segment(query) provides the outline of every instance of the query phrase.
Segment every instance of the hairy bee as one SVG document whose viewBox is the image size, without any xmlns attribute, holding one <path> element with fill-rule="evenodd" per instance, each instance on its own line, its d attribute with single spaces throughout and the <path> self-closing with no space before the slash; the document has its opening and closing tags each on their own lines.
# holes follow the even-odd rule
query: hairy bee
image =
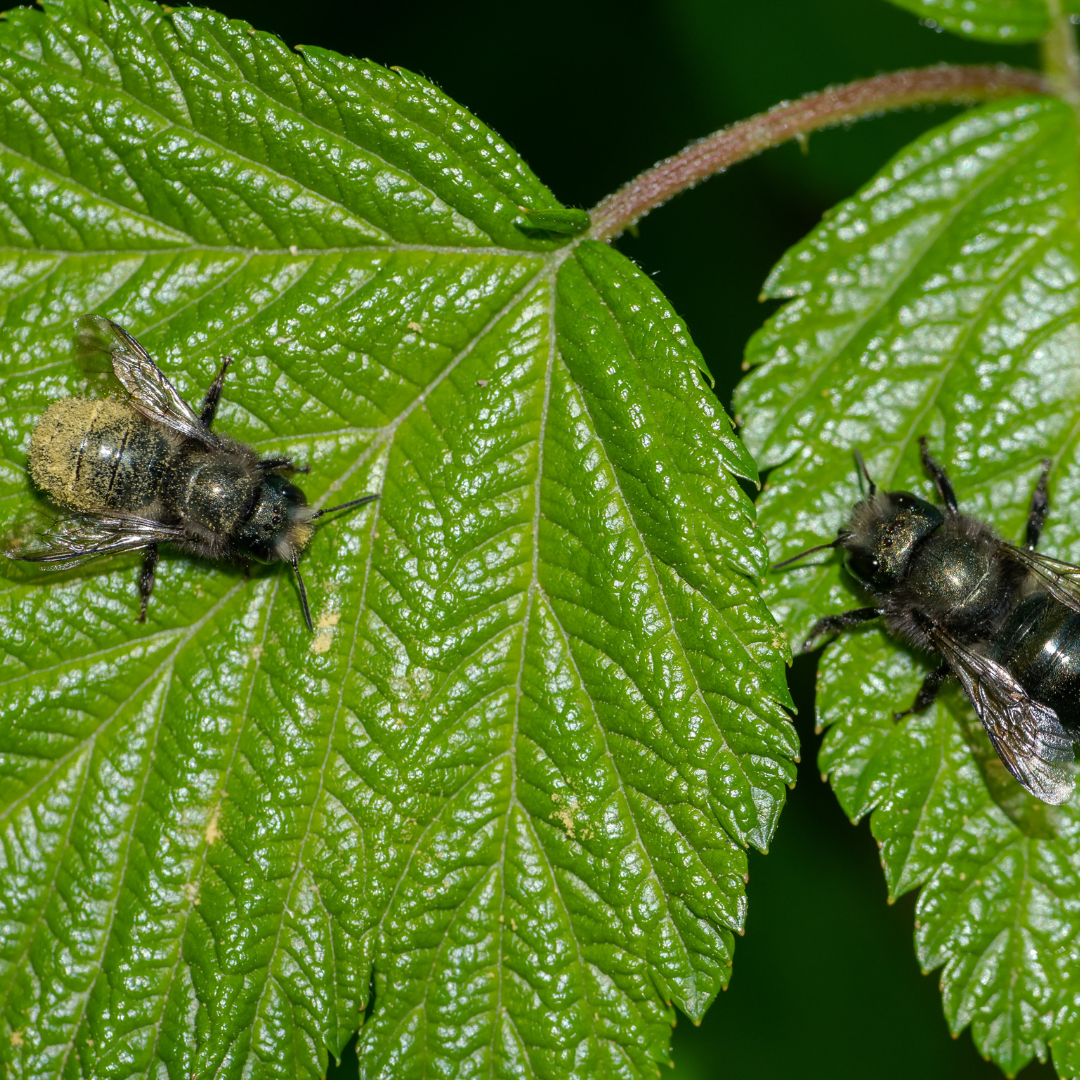
<svg viewBox="0 0 1080 1080">
<path fill-rule="evenodd" d="M 145 621 L 147 604 L 154 586 L 159 544 L 165 543 L 206 558 L 240 563 L 286 561 L 296 576 L 303 616 L 310 631 L 313 625 L 298 556 L 313 536 L 315 520 L 330 512 L 366 503 L 378 497 L 372 494 L 332 507 L 313 511 L 302 492 L 282 474 L 307 471 L 286 458 L 260 458 L 251 447 L 211 431 L 231 357 L 226 357 L 197 414 L 180 395 L 138 342 L 119 325 L 100 316 L 86 315 L 76 321 L 77 341 L 83 355 L 105 353 L 128 396 L 124 398 L 70 398 L 54 402 L 40 419 L 32 435 L 28 464 L 33 481 L 71 515 L 44 535 L 45 546 L 29 551 L 6 551 L 7 557 L 63 569 L 103 555 L 142 549 L 145 553 L 139 583 L 141 602 L 138 621 Z"/>
<path fill-rule="evenodd" d="M 1040 555 L 1035 550 L 1048 507 L 1047 462 L 1033 494 L 1023 548 L 999 539 L 988 525 L 961 513 L 946 473 L 928 454 L 925 438 L 920 440 L 924 467 L 932 477 L 945 508 L 941 509 L 907 492 L 878 492 L 858 452 L 855 458 L 869 489 L 833 542 L 810 549 L 773 567 L 784 567 L 817 550 L 842 548 L 848 570 L 873 598 L 873 605 L 822 618 L 812 628 L 802 649 L 808 652 L 822 636 L 883 616 L 886 629 L 917 648 L 940 656 L 941 664 L 926 677 L 911 708 L 896 718 L 928 708 L 950 673 L 959 679 L 1003 764 L 1028 792 L 1049 804 L 1061 804 L 1074 793 L 1074 740 L 1080 736 L 1080 567 Z"/>
</svg>

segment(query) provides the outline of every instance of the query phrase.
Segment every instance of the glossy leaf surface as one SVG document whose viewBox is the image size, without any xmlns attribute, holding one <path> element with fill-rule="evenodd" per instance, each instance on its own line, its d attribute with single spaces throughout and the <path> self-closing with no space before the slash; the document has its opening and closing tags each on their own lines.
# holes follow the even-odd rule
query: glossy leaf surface
<svg viewBox="0 0 1080 1080">
<path fill-rule="evenodd" d="M 28 538 L 49 509 L 23 471 L 33 423 L 51 400 L 107 388 L 72 362 L 72 319 L 87 311 L 115 317 L 143 342 L 187 399 L 198 403 L 224 352 L 235 356 L 216 427 L 261 451 L 311 464 L 301 482 L 310 499 L 326 505 L 378 490 L 377 503 L 324 520 L 303 559 L 317 632 L 306 633 L 293 580 L 281 565 L 242 570 L 164 553 L 147 624 L 136 624 L 138 559 L 126 557 L 56 574 L 8 563 L 0 607 L 0 989 L 3 1068 L 8 1076 L 320 1077 L 370 1008 L 359 1048 L 365 1076 L 651 1077 L 666 1054 L 673 1004 L 698 1017 L 727 978 L 734 932 L 743 926 L 746 846 L 766 847 L 793 773 L 796 740 L 784 713 L 783 641 L 756 591 L 767 554 L 737 479 L 755 469 L 704 382 L 689 334 L 651 282 L 612 249 L 578 240 L 580 212 L 564 210 L 499 137 L 419 77 L 314 49 L 291 53 L 278 40 L 204 11 L 71 0 L 10 12 L 0 24 L 0 512 L 5 536 Z"/>
<path fill-rule="evenodd" d="M 1038 40 L 1050 31 L 1052 10 L 1047 0 L 890 0 L 896 5 L 910 11 L 935 26 L 963 36 L 989 41 L 1016 44 Z M 1060 7 L 1066 12 L 1078 11 L 1076 0 L 1064 0 Z"/>
<path fill-rule="evenodd" d="M 879 485 L 937 498 L 919 463 L 918 437 L 928 435 L 934 453 L 948 468 L 963 510 L 993 523 L 1006 538 L 1019 540 L 1043 457 L 1051 458 L 1050 513 L 1040 549 L 1074 561 L 1080 556 L 1080 365 L 1080 277 L 1075 122 L 1067 107 L 1050 99 L 977 109 L 913 144 L 783 259 L 768 283 L 770 295 L 793 298 L 752 341 L 748 357 L 755 369 L 741 387 L 738 402 L 748 443 L 770 475 L 758 508 L 778 558 L 834 536 L 860 494 L 852 451 L 859 448 Z M 924 969 L 940 968 L 946 1015 L 955 1032 L 971 1023 L 976 1045 L 1011 1075 L 1063 1034 L 1054 1059 L 1072 1053 L 1069 1023 L 1080 964 L 1080 810 L 1076 802 L 1054 809 L 1034 800 L 1003 770 L 960 688 L 953 688 L 925 713 L 894 723 L 893 712 L 910 707 L 923 676 L 936 662 L 899 646 L 871 623 L 826 648 L 819 675 L 818 721 L 829 729 L 819 759 L 849 817 L 871 813 L 891 896 L 920 886 L 915 943 Z M 817 617 L 868 603 L 833 553 L 770 576 L 770 596 L 797 644 Z"/>
</svg>

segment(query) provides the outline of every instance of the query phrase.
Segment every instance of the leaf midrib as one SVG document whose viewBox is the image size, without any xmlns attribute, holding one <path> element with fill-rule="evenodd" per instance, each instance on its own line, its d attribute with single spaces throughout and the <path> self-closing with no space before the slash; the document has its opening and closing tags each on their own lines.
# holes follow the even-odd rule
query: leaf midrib
<svg viewBox="0 0 1080 1080">
<path fill-rule="evenodd" d="M 551 397 L 552 375 L 557 354 L 556 299 L 558 267 L 553 267 L 547 285 L 547 354 L 544 372 L 544 394 L 537 437 L 537 462 L 533 496 L 532 549 L 526 603 L 521 628 L 521 645 L 515 682 L 514 705 L 508 755 L 510 770 L 510 788 L 503 824 L 503 834 L 498 863 L 498 875 L 500 883 L 500 905 L 497 977 L 498 993 L 490 1047 L 489 1074 L 494 1077 L 495 1045 L 501 1013 L 505 962 L 504 939 L 507 927 L 506 916 L 506 854 L 515 808 L 519 807 L 517 792 L 517 756 L 523 677 L 527 662 L 530 624 L 539 589 L 539 525 L 541 518 L 541 497 L 544 474 L 545 442 Z M 575 935 L 571 933 L 578 956 L 580 968 L 580 956 Z M 522 1044 L 528 1057 L 528 1045 L 523 1038 Z M 528 822 L 529 816 L 525 808 L 520 807 Z M 537 847 L 548 861 L 542 845 Z"/>
<path fill-rule="evenodd" d="M 533 825 L 532 817 L 517 797 L 517 745 L 522 695 L 522 679 L 525 668 L 532 614 L 542 592 L 539 578 L 541 501 L 544 478 L 544 449 L 554 370 L 559 356 L 556 312 L 558 263 L 551 268 L 548 284 L 548 354 L 544 374 L 544 397 L 537 440 L 537 464 L 534 488 L 531 573 L 526 589 L 527 597 L 524 616 L 521 621 L 521 645 L 514 690 L 515 701 L 510 741 L 507 749 L 481 765 L 457 790 L 462 790 L 501 759 L 508 760 L 510 771 L 510 789 L 504 815 L 499 859 L 496 865 L 500 886 L 500 905 L 497 977 L 497 1003 L 493 1014 L 488 1075 L 494 1076 L 495 1044 L 500 1024 L 505 1020 L 514 1027 L 527 1058 L 530 1046 L 518 1029 L 513 1017 L 501 1006 L 505 968 L 504 937 L 510 928 L 506 908 L 506 851 L 515 812 L 519 812 L 546 867 L 565 925 L 571 928 L 577 968 L 581 976 L 581 994 L 587 1006 L 583 1011 L 587 1027 L 595 1044 L 613 1041 L 598 1034 L 593 1015 L 596 1011 L 588 990 L 587 966 L 581 953 L 577 935 L 572 931 L 573 921 L 545 846 Z M 432 826 L 442 818 L 438 813 L 417 837 L 374 931 L 380 935 L 417 850 Z M 398 1029 L 413 1014 L 424 1009 L 431 980 L 429 973 L 420 1001 L 400 1019 Z M 433 956 L 430 968 L 432 973 L 454 920 L 452 917 Z M 565 640 L 566 635 L 550 604 L 546 605 Z M 611 764 L 621 792 L 623 779 L 612 759 Z M 624 795 L 623 801 L 637 832 L 637 821 Z M 608 757 L 606 734 L 598 723 Z M 651 867 L 652 861 L 643 845 L 641 851 Z M 568 660 L 576 671 L 576 663 L 568 649 Z M 452 804 L 456 791 L 443 805 Z"/>
</svg>

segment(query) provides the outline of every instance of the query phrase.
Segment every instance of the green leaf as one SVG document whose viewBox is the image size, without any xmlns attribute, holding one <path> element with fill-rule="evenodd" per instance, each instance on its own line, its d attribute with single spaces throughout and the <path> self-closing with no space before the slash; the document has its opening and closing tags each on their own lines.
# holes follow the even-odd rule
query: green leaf
<svg viewBox="0 0 1080 1080">
<path fill-rule="evenodd" d="M 860 448 L 877 483 L 934 497 L 919 461 L 918 437 L 924 435 L 949 471 L 963 510 L 993 523 L 1006 538 L 1019 538 L 1043 457 L 1052 459 L 1050 516 L 1041 548 L 1068 559 L 1080 552 L 1080 451 L 1080 272 L 1076 124 L 1070 109 L 1054 100 L 1019 100 L 966 114 L 911 144 L 852 200 L 835 208 L 820 227 L 786 255 L 769 280 L 768 295 L 794 298 L 771 319 L 748 348 L 752 371 L 737 393 L 746 441 L 769 474 L 758 508 L 776 556 L 783 557 L 836 534 L 860 495 L 852 450 Z M 1073 944 L 1080 932 L 1080 806 L 1047 807 L 1028 796 L 1001 766 L 960 690 L 945 695 L 925 714 L 894 722 L 893 713 L 908 707 L 933 660 L 906 649 L 871 627 L 829 645 L 821 662 L 817 722 L 829 729 L 819 759 L 849 817 L 871 816 L 892 897 L 920 886 L 915 947 L 924 969 L 940 968 L 946 1015 L 954 1032 L 971 1024 L 977 1046 L 1011 1075 L 1058 1037 L 1056 1056 L 1077 1052 L 1060 1016 L 1075 1004 L 1080 958 Z M 798 642 L 818 616 L 865 604 L 865 598 L 831 555 L 770 576 L 772 604 Z"/>
<path fill-rule="evenodd" d="M 915 14 L 937 26 L 962 36 L 989 41 L 1018 44 L 1038 40 L 1050 30 L 1051 14 L 1046 0 L 890 0 L 894 4 Z M 1065 11 L 1077 11 L 1074 0 L 1066 0 L 1062 6 Z"/>
<path fill-rule="evenodd" d="M 745 908 L 746 845 L 766 848 L 794 770 L 781 637 L 757 591 L 767 553 L 737 479 L 756 470 L 699 373 L 701 356 L 653 283 L 607 246 L 553 235 L 549 222 L 575 222 L 499 137 L 420 77 L 313 48 L 291 53 L 276 39 L 211 13 L 126 0 L 68 0 L 8 12 L 0 27 L 0 320 L 0 507 L 4 536 L 29 536 L 47 509 L 23 471 L 31 430 L 48 402 L 88 390 L 72 358 L 72 318 L 87 311 L 111 315 L 137 335 L 188 399 L 198 402 L 224 352 L 235 356 L 217 426 L 269 455 L 309 462 L 308 497 L 335 502 L 378 490 L 379 501 L 325 521 L 303 558 L 318 634 L 306 633 L 293 580 L 281 564 L 251 571 L 164 554 L 146 625 L 135 623 L 137 559 L 126 557 L 52 574 L 7 561 L 0 605 L 0 815 L 3 840 L 0 897 L 0 1056 L 6 1076 L 320 1076 L 370 1009 L 358 1049 L 365 1075 L 651 1076 L 666 1054 L 674 1003 L 696 1019 L 725 982 Z M 518 228 L 522 212 L 550 214 L 542 236 Z"/>
</svg>

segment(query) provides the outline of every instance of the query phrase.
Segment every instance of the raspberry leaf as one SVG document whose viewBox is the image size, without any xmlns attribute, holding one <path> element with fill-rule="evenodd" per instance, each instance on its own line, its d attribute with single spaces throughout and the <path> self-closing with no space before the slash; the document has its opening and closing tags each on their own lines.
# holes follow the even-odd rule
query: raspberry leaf
<svg viewBox="0 0 1080 1080">
<path fill-rule="evenodd" d="M 320 1077 L 363 1020 L 359 1051 L 365 1075 L 651 1076 L 666 1056 L 674 1005 L 697 1019 L 727 980 L 734 934 L 744 925 L 746 847 L 766 848 L 795 767 L 780 635 L 758 593 L 767 553 L 738 480 L 756 469 L 709 390 L 690 335 L 655 286 L 616 251 L 582 238 L 583 212 L 562 207 L 501 138 L 419 76 L 314 48 L 291 52 L 277 39 L 204 10 L 169 10 L 138 0 L 55 0 L 0 21 L 1 233 L 0 498 L 5 536 L 27 545 L 53 509 L 23 470 L 34 422 L 55 399 L 109 393 L 108 377 L 75 365 L 72 320 L 87 311 L 115 318 L 140 340 L 196 409 L 224 353 L 234 357 L 215 429 L 311 469 L 296 480 L 320 507 L 378 492 L 378 501 L 322 520 L 302 559 L 317 632 L 307 633 L 287 566 L 237 567 L 164 551 L 146 624 L 136 623 L 138 557 L 103 559 L 57 573 L 7 561 L 0 609 L 1 1055 L 7 1075 Z"/>
</svg>

